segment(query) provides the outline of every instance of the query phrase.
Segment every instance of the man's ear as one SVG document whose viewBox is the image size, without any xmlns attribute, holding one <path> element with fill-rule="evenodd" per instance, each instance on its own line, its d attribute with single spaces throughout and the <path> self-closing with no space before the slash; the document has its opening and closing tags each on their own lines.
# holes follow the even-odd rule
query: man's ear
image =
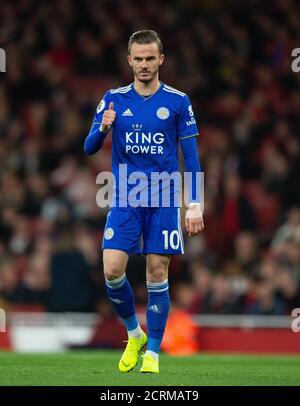
<svg viewBox="0 0 300 406">
<path fill-rule="evenodd" d="M 164 60 L 164 54 L 161 54 L 159 58 L 159 66 L 161 66 L 163 64 Z"/>
<path fill-rule="evenodd" d="M 127 55 L 128 62 L 131 67 L 132 67 L 132 63 L 131 56 L 129 55 Z"/>
</svg>

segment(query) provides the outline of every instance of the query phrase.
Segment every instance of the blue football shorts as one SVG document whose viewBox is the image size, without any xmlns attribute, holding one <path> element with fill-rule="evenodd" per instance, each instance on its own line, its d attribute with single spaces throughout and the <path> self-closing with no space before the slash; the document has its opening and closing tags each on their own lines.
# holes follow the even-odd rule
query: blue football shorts
<svg viewBox="0 0 300 406">
<path fill-rule="evenodd" d="M 180 220 L 180 209 L 175 207 L 160 207 L 156 208 L 142 207 L 132 208 L 134 207 L 112 207 L 108 214 L 103 238 L 102 249 L 116 249 L 124 251 L 128 253 L 145 254 L 155 253 L 160 254 L 184 254 L 184 246 Z"/>
</svg>

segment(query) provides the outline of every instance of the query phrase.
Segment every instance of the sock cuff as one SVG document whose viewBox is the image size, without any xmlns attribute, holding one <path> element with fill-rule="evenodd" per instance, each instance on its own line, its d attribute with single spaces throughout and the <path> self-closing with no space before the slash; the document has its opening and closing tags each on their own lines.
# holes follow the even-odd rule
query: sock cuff
<svg viewBox="0 0 300 406">
<path fill-rule="evenodd" d="M 108 287 L 112 289 L 117 289 L 123 286 L 126 280 L 126 273 L 125 273 L 120 277 L 116 279 L 110 280 L 109 280 L 105 278 L 105 282 L 107 286 Z"/>
<path fill-rule="evenodd" d="M 168 279 L 163 280 L 165 281 L 159 282 L 152 282 L 148 281 L 146 282 L 147 286 L 148 292 L 160 292 L 167 291 L 169 287 L 168 284 Z"/>
</svg>

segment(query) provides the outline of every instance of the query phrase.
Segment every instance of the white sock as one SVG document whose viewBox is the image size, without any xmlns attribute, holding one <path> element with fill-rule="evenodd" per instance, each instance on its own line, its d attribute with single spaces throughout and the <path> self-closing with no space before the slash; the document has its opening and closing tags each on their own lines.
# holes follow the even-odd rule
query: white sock
<svg viewBox="0 0 300 406">
<path fill-rule="evenodd" d="M 159 360 L 159 354 L 155 352 L 150 350 L 146 350 L 145 355 L 149 355 L 157 361 Z"/>
<path fill-rule="evenodd" d="M 133 330 L 127 331 L 129 339 L 130 338 L 132 337 L 137 338 L 141 338 L 142 336 L 142 330 L 140 324 L 138 324 L 138 326 Z"/>
</svg>

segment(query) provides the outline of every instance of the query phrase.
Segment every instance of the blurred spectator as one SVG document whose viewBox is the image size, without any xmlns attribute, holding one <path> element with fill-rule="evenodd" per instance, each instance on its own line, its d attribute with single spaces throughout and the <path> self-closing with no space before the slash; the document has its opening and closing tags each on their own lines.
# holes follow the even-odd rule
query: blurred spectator
<svg viewBox="0 0 300 406">
<path fill-rule="evenodd" d="M 51 286 L 49 294 L 49 310 L 59 312 L 72 312 L 70 311 L 84 312 L 93 311 L 95 308 L 95 288 L 92 281 L 91 275 L 91 268 L 80 251 L 75 248 L 71 229 L 65 225 L 62 225 L 58 235 L 56 247 L 51 260 L 50 270 Z"/>
<path fill-rule="evenodd" d="M 190 271 L 192 279 L 192 283 L 195 290 L 194 293 L 193 300 L 190 304 L 188 310 L 192 313 L 203 313 L 203 305 L 209 294 L 211 288 L 212 280 L 212 276 L 208 268 L 202 263 L 198 261 L 194 261 L 190 267 Z"/>
<path fill-rule="evenodd" d="M 210 292 L 206 297 L 202 306 L 202 312 L 209 314 L 232 314 L 239 313 L 239 305 L 238 301 L 233 300 L 234 296 L 230 295 L 230 288 L 228 279 L 222 275 L 218 275 L 213 279 Z"/>
<path fill-rule="evenodd" d="M 12 259 L 7 258 L 3 260 L 0 266 L 0 297 L 8 302 L 14 302 L 17 298 L 17 290 L 19 279 L 18 273 L 15 265 Z"/>
<path fill-rule="evenodd" d="M 172 291 L 172 296 L 176 305 L 180 307 L 182 309 L 189 310 L 192 306 L 195 294 L 195 287 L 189 283 L 185 282 L 179 282 L 174 287 Z"/>
<path fill-rule="evenodd" d="M 43 256 L 38 254 L 31 258 L 30 258 L 28 271 L 24 275 L 17 288 L 14 294 L 14 303 L 36 305 L 42 305 L 46 311 L 48 304 L 49 282 L 49 269 L 48 259 Z"/>
<path fill-rule="evenodd" d="M 276 280 L 277 276 L 279 272 L 279 264 L 272 258 L 265 258 L 259 265 L 258 271 L 257 273 L 265 280 L 272 284 L 274 284 Z"/>
<path fill-rule="evenodd" d="M 289 210 L 287 214 L 287 220 L 276 232 L 272 240 L 272 246 L 275 251 L 280 250 L 280 247 L 287 241 L 292 241 L 297 244 L 300 244 L 300 207 L 294 207 Z"/>
<path fill-rule="evenodd" d="M 259 254 L 257 245 L 258 243 L 255 235 L 249 232 L 240 232 L 237 236 L 234 242 L 234 259 L 241 268 L 246 274 L 250 274 L 254 272 L 259 260 Z"/>
<path fill-rule="evenodd" d="M 294 308 L 299 308 L 300 302 L 300 287 L 299 278 L 297 281 L 296 275 L 289 270 L 283 268 L 278 273 L 275 281 L 278 291 L 278 295 L 281 300 L 286 304 L 287 312 L 291 313 Z"/>
<path fill-rule="evenodd" d="M 280 298 L 276 297 L 274 289 L 271 283 L 267 281 L 260 277 L 255 280 L 255 299 L 253 303 L 247 307 L 247 314 L 256 315 L 282 315 L 286 314 L 286 307 L 284 303 Z"/>
<path fill-rule="evenodd" d="M 234 174 L 228 174 L 224 180 L 224 186 L 223 215 L 224 231 L 226 236 L 229 240 L 234 239 L 237 234 L 242 230 L 251 230 L 255 229 L 255 220 L 253 211 L 248 201 L 241 193 L 241 181 L 238 175 Z"/>
</svg>

